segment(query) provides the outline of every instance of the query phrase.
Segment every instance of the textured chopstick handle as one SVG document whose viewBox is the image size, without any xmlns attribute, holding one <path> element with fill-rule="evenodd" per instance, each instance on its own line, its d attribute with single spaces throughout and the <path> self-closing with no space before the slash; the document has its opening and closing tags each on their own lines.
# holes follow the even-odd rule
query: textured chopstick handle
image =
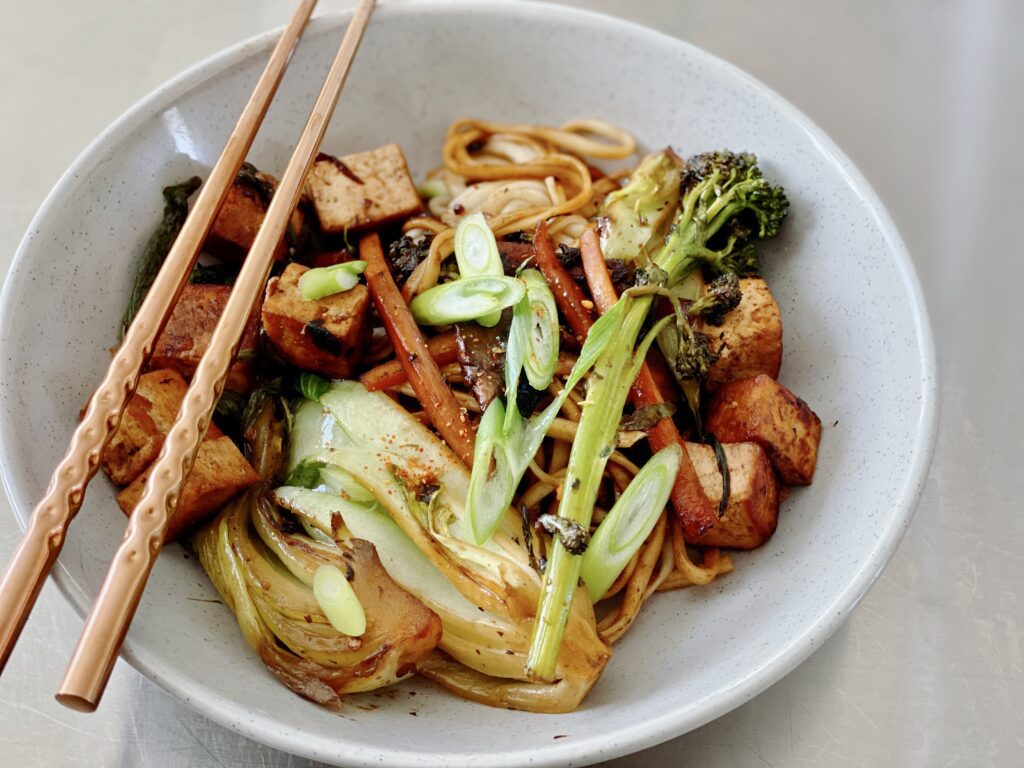
<svg viewBox="0 0 1024 768">
<path fill-rule="evenodd" d="M 57 694 L 58 701 L 76 710 L 91 711 L 98 705 L 115 660 L 163 542 L 168 523 L 209 422 L 245 326 L 255 306 L 271 268 L 275 252 L 298 200 L 348 73 L 374 4 L 373 0 L 362 0 L 347 28 L 335 60 L 239 274 L 223 312 L 145 486 L 143 494 L 130 517 L 124 540 L 115 555 Z"/>
<path fill-rule="evenodd" d="M 69 524 L 81 506 L 87 484 L 96 472 L 102 451 L 118 425 L 126 402 L 135 391 L 143 364 L 149 359 L 154 345 L 190 273 L 198 253 L 246 155 L 317 0 L 301 0 L 275 48 L 223 151 L 194 205 L 102 381 L 90 399 L 84 417 L 73 434 L 68 451 L 52 475 L 46 493 L 33 512 L 26 531 L 0 584 L 0 667 L 2 671 L 47 576 L 62 547 Z"/>
</svg>

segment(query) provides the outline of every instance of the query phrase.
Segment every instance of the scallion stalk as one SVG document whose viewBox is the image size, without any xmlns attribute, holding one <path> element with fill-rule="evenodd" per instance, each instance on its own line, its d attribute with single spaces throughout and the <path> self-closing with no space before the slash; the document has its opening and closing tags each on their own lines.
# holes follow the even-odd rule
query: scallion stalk
<svg viewBox="0 0 1024 768">
<path fill-rule="evenodd" d="M 523 368 L 533 389 L 544 390 L 550 385 L 558 362 L 559 342 L 559 330 L 557 310 L 554 295 L 540 271 L 533 269 L 525 269 L 519 274 L 526 287 L 526 297 L 514 309 L 511 333 L 518 333 L 524 340 Z"/>
<path fill-rule="evenodd" d="M 510 277 L 481 276 L 461 278 L 454 281 L 435 286 L 417 296 L 408 306 L 416 322 L 426 325 L 445 325 L 478 319 L 516 304 L 525 296 L 526 290 L 521 281 Z"/>
<path fill-rule="evenodd" d="M 594 533 L 582 558 L 581 577 L 592 602 L 598 602 L 642 545 L 654 528 L 668 501 L 682 458 L 681 448 L 676 444 L 671 444 L 654 455 L 633 479 Z"/>
<path fill-rule="evenodd" d="M 302 274 L 299 280 L 299 288 L 304 300 L 317 300 L 321 298 L 350 290 L 358 283 L 358 277 L 366 270 L 367 262 L 360 260 L 356 260 L 325 267 L 311 269 Z"/>
</svg>

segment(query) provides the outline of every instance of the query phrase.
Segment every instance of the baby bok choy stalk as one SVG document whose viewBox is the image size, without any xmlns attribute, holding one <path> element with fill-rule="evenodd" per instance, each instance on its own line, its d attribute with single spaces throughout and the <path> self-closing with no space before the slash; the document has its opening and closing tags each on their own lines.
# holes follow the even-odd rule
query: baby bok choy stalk
<svg viewBox="0 0 1024 768">
<path fill-rule="evenodd" d="M 581 577 L 592 602 L 598 602 L 626 566 L 654 528 L 668 501 L 682 457 L 682 449 L 673 443 L 655 454 L 634 478 L 594 533 L 582 558 Z"/>
<path fill-rule="evenodd" d="M 373 543 L 389 576 L 440 616 L 443 629 L 438 652 L 419 663 L 418 671 L 463 696 L 490 705 L 540 712 L 572 711 L 597 680 L 610 652 L 597 633 L 590 601 L 578 601 L 568 622 L 563 653 L 557 664 L 558 682 L 553 684 L 529 680 L 523 669 L 541 583 L 521 542 L 521 521 L 507 506 L 493 534 L 481 546 L 472 542 L 465 506 L 470 473 L 443 442 L 387 395 L 368 391 L 358 382 L 337 382 L 316 402 L 300 404 L 293 421 L 291 464 L 298 465 L 314 459 L 326 463 L 320 471 L 324 489 L 277 489 L 277 500 L 315 527 L 344 543 L 350 536 Z M 332 467 L 363 486 L 374 501 L 343 500 L 326 488 Z"/>
<path fill-rule="evenodd" d="M 318 542 L 303 535 L 269 500 L 264 491 L 277 475 L 282 461 L 283 427 L 267 397 L 252 424 L 248 453 L 263 482 L 229 503 L 220 514 L 196 533 L 192 541 L 202 565 L 228 607 L 234 612 L 244 637 L 275 676 L 300 695 L 325 705 L 338 705 L 344 695 L 388 685 L 408 675 L 439 642 L 442 629 L 440 618 L 399 585 L 387 574 L 372 546 L 364 541 L 352 540 L 336 544 L 332 536 Z M 347 597 L 332 597 L 332 586 L 340 592 L 352 591 Z"/>
<path fill-rule="evenodd" d="M 458 224 L 455 231 L 453 248 L 461 278 L 485 276 L 500 277 L 504 275 L 504 270 L 494 235 L 482 213 L 477 212 L 464 217 Z M 500 310 L 476 318 L 479 324 L 486 327 L 492 327 L 500 321 Z"/>
</svg>

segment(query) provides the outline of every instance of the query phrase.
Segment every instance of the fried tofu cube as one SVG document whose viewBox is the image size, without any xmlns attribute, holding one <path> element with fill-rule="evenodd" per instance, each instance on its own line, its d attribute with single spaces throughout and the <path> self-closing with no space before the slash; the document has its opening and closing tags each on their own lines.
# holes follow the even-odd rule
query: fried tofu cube
<svg viewBox="0 0 1024 768">
<path fill-rule="evenodd" d="M 263 325 L 268 338 L 287 361 L 301 368 L 332 378 L 345 378 L 350 376 L 369 339 L 370 326 L 366 319 L 371 300 L 366 285 L 358 284 L 349 290 L 316 300 L 304 299 L 299 288 L 299 279 L 309 268 L 292 262 L 279 277 L 272 278 L 268 283 L 262 310 Z"/>
<path fill-rule="evenodd" d="M 754 442 L 763 447 L 783 482 L 790 485 L 809 485 L 814 475 L 821 432 L 821 421 L 805 402 L 766 374 L 754 378 L 731 382 L 715 391 L 704 427 L 723 443 L 740 442 Z"/>
<path fill-rule="evenodd" d="M 422 205 L 401 149 L 397 144 L 389 144 L 374 150 L 337 158 L 324 154 L 318 156 L 307 180 L 307 190 L 324 232 L 338 234 L 366 229 L 411 216 L 422 211 Z"/>
<path fill-rule="evenodd" d="M 716 326 L 701 318 L 695 326 L 710 337 L 712 349 L 719 353 L 719 359 L 710 367 L 705 383 L 712 390 L 731 381 L 753 377 L 764 374 L 777 379 L 780 370 L 782 355 L 782 325 L 779 307 L 764 280 L 759 278 L 744 278 L 739 281 L 742 297 L 738 306 L 726 314 L 722 325 Z"/>
<path fill-rule="evenodd" d="M 101 466 L 116 485 L 128 485 L 157 457 L 165 437 L 173 423 L 188 386 L 176 370 L 157 370 L 141 376 L 135 393 L 127 404 L 118 428 L 101 455 Z M 207 437 L 220 437 L 223 433 L 212 423 Z"/>
<path fill-rule="evenodd" d="M 163 331 L 156 342 L 151 360 L 151 367 L 173 369 L 190 379 L 208 347 L 215 327 L 227 303 L 232 287 L 221 285 L 190 284 L 185 286 Z M 238 356 L 229 369 L 225 385 L 226 390 L 247 394 L 254 385 L 255 372 L 251 359 L 257 351 L 259 324 L 258 315 L 254 313 L 243 333 Z"/>
<path fill-rule="evenodd" d="M 209 253 L 225 260 L 234 261 L 244 260 L 261 225 L 274 192 L 278 185 L 278 180 L 272 176 L 259 171 L 249 164 L 245 164 L 240 171 L 215 219 L 204 246 Z M 292 215 L 288 229 L 275 254 L 275 259 L 281 260 L 288 254 L 290 245 L 298 243 L 301 239 L 305 224 L 303 211 L 299 206 Z"/>
<path fill-rule="evenodd" d="M 754 442 L 722 444 L 730 477 L 730 493 L 725 512 L 715 525 L 689 544 L 739 549 L 753 549 L 761 545 L 774 533 L 777 523 L 779 500 L 776 476 L 764 450 Z M 716 507 L 722 499 L 723 485 L 714 451 L 710 446 L 686 442 L 686 448 L 705 494 Z"/>
<path fill-rule="evenodd" d="M 178 506 L 170 520 L 165 540 L 172 541 L 199 523 L 239 492 L 255 484 L 260 478 L 229 437 L 221 435 L 212 439 L 209 433 L 200 446 L 191 472 L 183 487 Z M 129 516 L 143 494 L 145 484 L 152 468 L 152 464 L 118 495 L 118 505 Z"/>
</svg>

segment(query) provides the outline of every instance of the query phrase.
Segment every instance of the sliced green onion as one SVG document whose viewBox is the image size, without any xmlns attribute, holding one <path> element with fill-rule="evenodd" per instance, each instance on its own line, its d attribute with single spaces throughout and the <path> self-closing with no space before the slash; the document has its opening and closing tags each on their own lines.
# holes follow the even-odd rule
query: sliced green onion
<svg viewBox="0 0 1024 768">
<path fill-rule="evenodd" d="M 417 296 L 409 305 L 415 321 L 427 325 L 444 325 L 478 319 L 516 304 L 525 296 L 526 291 L 522 282 L 514 278 L 482 276 L 463 278 L 436 286 Z"/>
<path fill-rule="evenodd" d="M 507 412 L 499 400 L 493 400 L 479 424 L 466 509 L 472 534 L 477 543 L 486 542 L 493 533 L 509 505 L 514 493 L 565 400 L 616 336 L 624 316 L 624 307 L 631 302 L 627 299 L 618 303 L 592 326 L 583 347 L 562 391 L 543 411 L 525 421 L 516 409 L 513 388 Z"/>
<path fill-rule="evenodd" d="M 500 399 L 495 398 L 485 411 L 478 426 L 474 454 L 474 463 L 466 500 L 466 510 L 471 534 L 477 544 L 484 544 L 498 527 L 511 502 L 520 476 L 516 477 L 516 469 L 510 460 L 508 440 L 504 431 L 505 409 Z"/>
<path fill-rule="evenodd" d="M 337 631 L 350 636 L 359 637 L 366 631 L 366 616 L 360 601 L 342 571 L 334 565 L 326 564 L 318 568 L 313 577 L 313 595 L 330 623 Z"/>
<path fill-rule="evenodd" d="M 557 310 L 554 296 L 542 273 L 534 269 L 524 269 L 519 276 L 525 282 L 527 294 L 525 299 L 516 305 L 510 335 L 514 331 L 525 339 L 523 367 L 533 389 L 543 390 L 550 386 L 558 362 L 559 342 L 559 328 Z"/>
<path fill-rule="evenodd" d="M 505 275 L 495 237 L 483 214 L 478 212 L 464 217 L 457 225 L 454 237 L 454 251 L 461 278 L 486 276 L 499 277 Z M 475 318 L 484 327 L 493 327 L 500 319 L 500 311 Z"/>
<path fill-rule="evenodd" d="M 358 276 L 365 271 L 367 263 L 361 260 L 357 260 L 320 268 L 311 269 L 302 274 L 299 280 L 299 288 L 303 298 L 307 300 L 315 300 L 352 289 L 358 282 Z"/>
<path fill-rule="evenodd" d="M 448 187 L 443 177 L 439 175 L 426 180 L 417 187 L 417 193 L 422 198 L 428 200 L 448 193 Z"/>
<path fill-rule="evenodd" d="M 582 558 L 580 575 L 592 601 L 597 602 L 606 592 L 650 534 L 666 505 L 682 458 L 681 447 L 671 444 L 654 455 L 634 478 L 593 534 L 588 547 Z"/>
</svg>

